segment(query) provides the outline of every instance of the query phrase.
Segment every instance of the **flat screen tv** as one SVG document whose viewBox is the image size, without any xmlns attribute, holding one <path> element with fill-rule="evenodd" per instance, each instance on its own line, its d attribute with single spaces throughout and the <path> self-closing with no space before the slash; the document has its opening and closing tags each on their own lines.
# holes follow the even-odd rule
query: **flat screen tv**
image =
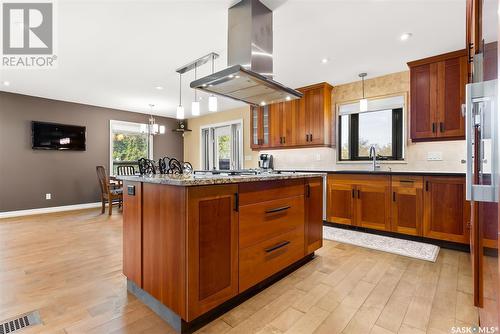
<svg viewBox="0 0 500 334">
<path fill-rule="evenodd" d="M 42 122 L 32 121 L 32 149 L 55 150 L 61 150 L 86 151 L 86 127 Z"/>
</svg>

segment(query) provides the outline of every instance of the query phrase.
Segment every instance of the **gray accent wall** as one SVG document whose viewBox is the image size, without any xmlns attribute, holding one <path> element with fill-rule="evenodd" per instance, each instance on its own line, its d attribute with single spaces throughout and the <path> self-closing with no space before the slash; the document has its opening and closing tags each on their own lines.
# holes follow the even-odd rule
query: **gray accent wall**
<svg viewBox="0 0 500 334">
<path fill-rule="evenodd" d="M 16 94 L 0 92 L 0 212 L 88 203 L 99 202 L 100 196 L 95 167 L 100 164 L 109 169 L 109 121 L 114 120 L 147 123 L 148 115 L 112 109 Z M 31 121 L 40 121 L 87 126 L 87 146 L 85 152 L 31 150 Z M 166 135 L 154 136 L 153 153 L 155 159 L 165 156 L 183 158 L 183 139 L 181 134 L 172 132 L 176 125 L 176 120 L 171 118 L 156 117 L 157 124 L 166 125 Z M 45 193 L 52 193 L 52 200 L 45 200 Z"/>
</svg>

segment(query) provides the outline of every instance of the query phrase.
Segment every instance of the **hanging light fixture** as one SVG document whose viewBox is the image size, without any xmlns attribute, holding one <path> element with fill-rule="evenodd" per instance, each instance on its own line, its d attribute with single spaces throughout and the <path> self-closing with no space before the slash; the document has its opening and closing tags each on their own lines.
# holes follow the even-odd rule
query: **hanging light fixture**
<svg viewBox="0 0 500 334">
<path fill-rule="evenodd" d="M 363 94 L 362 98 L 359 103 L 360 103 L 360 110 L 361 112 L 365 112 L 368 111 L 368 101 L 365 97 L 365 92 L 364 79 L 367 75 L 367 73 L 360 73 L 359 76 L 362 80 L 362 94 Z"/>
<path fill-rule="evenodd" d="M 176 114 L 176 118 L 179 119 L 184 119 L 184 108 L 182 105 L 182 75 L 180 72 L 179 76 L 180 80 L 179 81 L 179 104 L 177 107 Z"/>
<path fill-rule="evenodd" d="M 212 93 L 209 97 L 208 102 L 208 108 L 209 112 L 216 112 L 218 109 L 217 101 L 217 97 L 213 94 Z M 215 59 L 214 55 L 212 55 L 212 74 L 214 74 L 214 63 Z"/>
<path fill-rule="evenodd" d="M 146 126 L 141 124 L 141 132 L 145 133 L 146 132 L 147 132 L 151 135 L 165 134 L 165 126 L 157 124 L 155 119 L 153 116 L 153 108 L 156 106 L 153 104 L 149 104 L 149 106 L 151 110 L 149 121 L 149 123 L 147 127 L 147 131 L 145 131 Z"/>
<path fill-rule="evenodd" d="M 194 100 L 192 103 L 191 112 L 193 117 L 194 116 L 199 116 L 200 114 L 200 103 L 197 98 L 197 91 L 195 88 L 194 93 Z M 197 78 L 197 64 L 195 64 L 195 81 Z"/>
</svg>

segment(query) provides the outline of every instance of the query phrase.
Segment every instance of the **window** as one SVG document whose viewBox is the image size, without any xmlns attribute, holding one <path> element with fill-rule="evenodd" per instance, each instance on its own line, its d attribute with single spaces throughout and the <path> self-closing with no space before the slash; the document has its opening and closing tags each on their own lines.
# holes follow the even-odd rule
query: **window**
<svg viewBox="0 0 500 334">
<path fill-rule="evenodd" d="M 395 98 L 382 99 L 376 102 L 369 103 L 369 111 L 371 106 L 373 111 L 363 112 L 359 112 L 358 104 L 353 104 L 341 106 L 339 110 L 339 160 L 343 161 L 370 160 L 369 153 L 371 145 L 375 147 L 378 159 L 385 160 L 403 160 L 403 111 L 401 97 L 395 101 Z M 381 107 L 394 106 L 396 101 L 399 107 L 387 108 L 380 109 Z"/>
<path fill-rule="evenodd" d="M 111 175 L 116 175 L 117 167 L 121 165 L 133 165 L 138 172 L 138 166 L 137 161 L 141 158 L 152 158 L 153 141 L 151 136 L 147 133 L 147 126 L 145 124 L 111 120 L 110 123 L 110 166 Z"/>
<path fill-rule="evenodd" d="M 243 155 L 242 136 L 242 122 L 240 121 L 227 124 L 210 125 L 201 129 L 202 151 L 201 168 L 205 170 L 210 170 L 214 169 L 219 170 L 235 170 L 243 168 L 242 153 Z"/>
</svg>

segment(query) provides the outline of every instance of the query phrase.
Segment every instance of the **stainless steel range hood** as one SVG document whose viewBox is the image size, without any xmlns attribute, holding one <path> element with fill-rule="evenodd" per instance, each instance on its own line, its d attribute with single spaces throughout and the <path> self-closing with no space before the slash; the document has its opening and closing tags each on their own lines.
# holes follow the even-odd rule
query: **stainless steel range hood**
<svg viewBox="0 0 500 334">
<path fill-rule="evenodd" d="M 228 36 L 228 68 L 205 77 L 191 82 L 191 88 L 199 89 L 206 92 L 227 97 L 254 105 L 263 105 L 295 99 L 302 97 L 302 93 L 272 80 L 273 62 L 272 11 L 258 0 L 243 0 L 229 9 L 228 24 L 229 29 Z"/>
</svg>

